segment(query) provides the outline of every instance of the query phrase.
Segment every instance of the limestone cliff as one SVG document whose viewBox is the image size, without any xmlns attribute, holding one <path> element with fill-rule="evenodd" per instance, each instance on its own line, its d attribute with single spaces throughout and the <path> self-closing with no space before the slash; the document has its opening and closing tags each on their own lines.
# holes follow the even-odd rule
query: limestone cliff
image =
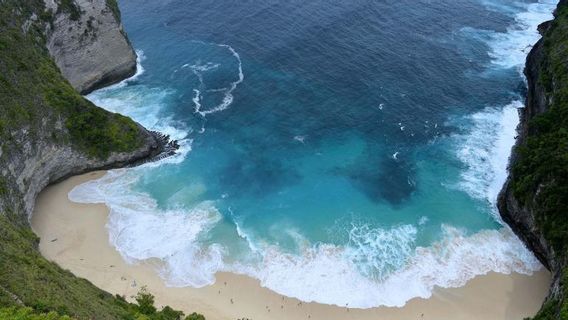
<svg viewBox="0 0 568 320">
<path fill-rule="evenodd" d="M 46 8 L 54 13 L 54 19 L 48 27 L 47 38 L 47 48 L 65 77 L 77 91 L 83 94 L 119 81 L 134 74 L 136 70 L 136 56 L 133 50 L 120 22 L 118 10 L 108 0 L 81 0 L 69 1 L 45 0 Z M 67 2 L 67 9 L 63 6 Z"/>
<path fill-rule="evenodd" d="M 127 117 L 105 111 L 82 97 L 74 88 L 83 92 L 120 80 L 134 72 L 135 56 L 120 26 L 118 10 L 113 0 L 59 0 L 45 3 L 41 0 L 0 0 L 0 308 L 7 306 L 29 306 L 36 312 L 52 311 L 82 319 L 133 319 L 138 309 L 125 301 L 100 290 L 88 282 L 77 278 L 42 257 L 37 249 L 38 240 L 30 229 L 28 222 L 37 195 L 45 186 L 67 176 L 97 169 L 120 167 L 165 153 L 170 154 L 176 147 L 175 143 L 167 144 L 167 137 L 148 131 Z"/>
<path fill-rule="evenodd" d="M 535 44 L 527 58 L 525 72 L 528 85 L 528 91 L 525 108 L 521 109 L 521 122 L 518 128 L 518 136 L 510 161 L 510 174 L 499 196 L 498 205 L 502 217 L 533 252 L 537 257 L 553 274 L 553 281 L 547 301 L 535 319 L 568 319 L 568 306 L 565 301 L 568 233 L 568 3 L 564 0 L 559 2 L 554 20 L 540 24 L 539 29 L 543 37 Z"/>
</svg>

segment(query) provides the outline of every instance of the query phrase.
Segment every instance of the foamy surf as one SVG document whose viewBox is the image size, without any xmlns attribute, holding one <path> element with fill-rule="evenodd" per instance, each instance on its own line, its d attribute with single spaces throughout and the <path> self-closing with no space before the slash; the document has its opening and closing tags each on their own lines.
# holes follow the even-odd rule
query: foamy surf
<svg viewBox="0 0 568 320">
<path fill-rule="evenodd" d="M 191 150 L 192 139 L 188 138 L 192 130 L 183 124 L 175 121 L 169 117 L 164 115 L 168 105 L 175 95 L 175 91 L 171 89 L 157 88 L 151 88 L 144 85 L 128 85 L 144 72 L 144 68 L 140 65 L 138 69 L 138 73 L 131 78 L 127 79 L 116 85 L 100 90 L 98 90 L 85 97 L 95 104 L 109 111 L 122 114 L 130 117 L 141 124 L 148 129 L 161 132 L 168 135 L 173 139 L 179 141 L 180 147 L 174 156 L 162 159 L 157 163 L 178 163 L 182 162 Z M 139 60 L 142 61 L 143 53 L 139 51 Z M 157 165 L 155 163 L 148 163 L 147 166 Z"/>
<path fill-rule="evenodd" d="M 537 28 L 540 23 L 553 19 L 553 12 L 557 5 L 557 1 L 551 0 L 539 0 L 538 2 L 530 3 L 515 2 L 511 3 L 498 3 L 487 1 L 482 1 L 487 7 L 507 12 L 513 16 L 515 23 L 510 26 L 505 33 L 484 30 L 472 29 L 467 28 L 462 31 L 487 43 L 490 49 L 488 53 L 491 60 L 490 68 L 497 69 L 502 69 L 517 68 L 521 75 L 524 66 L 524 62 L 533 44 L 537 42 L 540 37 Z"/>
<path fill-rule="evenodd" d="M 229 271 L 247 274 L 260 280 L 262 285 L 281 294 L 309 302 L 316 302 L 356 308 L 370 308 L 379 306 L 400 307 L 413 298 L 430 298 L 435 286 L 447 288 L 459 287 L 475 277 L 490 272 L 531 274 L 541 268 L 540 264 L 509 229 L 484 231 L 468 236 L 462 231 L 449 226 L 444 226 L 444 238 L 428 247 L 417 247 L 410 256 L 406 257 L 407 261 L 402 268 L 392 273 L 382 281 L 372 280 L 362 274 L 359 270 L 358 261 L 350 259 L 353 248 L 323 244 L 305 249 L 301 255 L 283 253 L 274 246 L 265 250 L 262 263 L 257 267 L 238 266 L 228 267 Z M 390 231 L 404 237 L 412 237 L 412 227 Z"/>
<path fill-rule="evenodd" d="M 458 158 L 465 164 L 466 168 L 461 174 L 460 188 L 466 191 L 471 197 L 488 201 L 495 205 L 498 194 L 507 176 L 507 166 L 510 152 L 515 142 L 516 130 L 519 121 L 518 110 L 524 105 L 519 101 L 515 101 L 501 109 L 497 108 L 487 108 L 483 111 L 472 115 L 469 119 L 471 128 L 467 134 L 455 137 L 459 146 L 457 154 Z"/>
<path fill-rule="evenodd" d="M 458 150 L 457 155 L 467 168 L 461 175 L 460 187 L 473 197 L 488 200 L 494 207 L 499 192 L 507 176 L 507 166 L 510 152 L 515 142 L 516 130 L 519 120 L 518 109 L 523 107 L 521 100 L 516 100 L 501 109 L 497 108 L 488 108 L 471 116 L 467 121 L 471 122 L 468 134 L 456 138 L 461 146 Z M 532 46 L 540 37 L 537 28 L 539 24 L 553 18 L 552 13 L 556 6 L 556 2 L 551 0 L 539 0 L 538 2 L 527 4 L 518 2 L 499 5 L 498 9 L 503 10 L 505 6 L 513 14 L 515 23 L 507 29 L 507 33 L 490 32 L 477 30 L 476 33 L 487 35 L 483 39 L 488 45 L 490 49 L 489 53 L 492 62 L 491 69 L 503 69 L 515 68 L 522 74 L 526 57 Z M 484 2 L 489 6 L 494 7 L 495 3 Z M 497 221 L 502 221 L 496 212 L 495 217 Z"/>
<path fill-rule="evenodd" d="M 108 224 L 109 240 L 126 261 L 133 263 L 158 258 L 162 263 L 157 271 L 169 286 L 181 287 L 185 286 L 200 287 L 214 283 L 216 273 L 222 271 L 243 274 L 259 279 L 262 285 L 278 293 L 302 300 L 355 308 L 368 308 L 380 306 L 402 306 L 409 300 L 417 297 L 428 298 L 435 287 L 459 287 L 476 276 L 491 272 L 531 274 L 541 268 L 540 264 L 509 229 L 487 230 L 470 235 L 450 226 L 443 226 L 443 238 L 428 247 L 415 246 L 417 226 L 405 225 L 391 229 L 371 228 L 366 225 L 353 225 L 347 232 L 350 241 L 344 245 L 312 244 L 295 231 L 300 253 L 283 252 L 278 246 L 265 243 L 254 243 L 254 249 L 249 252 L 251 262 L 227 262 L 225 248 L 219 244 L 205 245 L 199 240 L 222 219 L 213 202 L 203 202 L 189 209 L 181 206 L 161 209 L 149 195 L 131 190 L 140 177 L 134 170 L 109 171 L 104 177 L 75 187 L 69 194 L 70 201 L 82 203 L 105 203 L 110 211 Z M 239 228 L 239 235 L 248 242 L 252 238 Z"/>
<path fill-rule="evenodd" d="M 164 264 L 159 271 L 168 283 L 175 284 L 180 282 L 195 287 L 200 287 L 210 284 L 214 281 L 214 273 L 222 268 L 221 249 L 216 245 L 205 247 L 199 246 L 196 241 L 222 218 L 211 202 L 202 202 L 189 210 L 174 207 L 164 210 L 159 208 L 155 200 L 148 195 L 131 189 L 140 177 L 140 172 L 143 168 L 110 171 L 100 179 L 87 182 L 73 189 L 68 196 L 71 201 L 82 203 L 105 203 L 109 209 L 109 219 L 106 226 L 109 233 L 109 241 L 127 262 L 134 263 L 152 258 L 160 259 Z"/>
<path fill-rule="evenodd" d="M 522 71 L 526 57 L 532 47 L 540 38 L 537 28 L 540 23 L 553 19 L 552 13 L 556 7 L 558 1 L 550 0 L 539 0 L 538 2 L 528 4 L 516 3 L 526 9 L 514 15 L 515 24 L 508 28 L 508 33 L 494 33 L 490 34 L 490 44 L 491 50 L 489 53 L 494 64 L 499 67 L 506 68 L 510 68 L 517 67 L 520 73 Z"/>
</svg>

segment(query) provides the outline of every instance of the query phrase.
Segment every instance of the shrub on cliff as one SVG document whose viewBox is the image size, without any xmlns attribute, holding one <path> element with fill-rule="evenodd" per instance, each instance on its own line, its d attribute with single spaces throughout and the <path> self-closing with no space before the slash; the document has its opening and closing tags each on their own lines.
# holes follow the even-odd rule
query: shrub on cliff
<svg viewBox="0 0 568 320">
<path fill-rule="evenodd" d="M 41 313 L 35 313 L 33 309 L 28 307 L 11 307 L 9 308 L 4 308 L 0 309 L 0 320 L 72 320 L 72 318 L 65 316 L 60 316 L 57 312 Z"/>
<path fill-rule="evenodd" d="M 528 124 L 528 136 L 524 144 L 517 149 L 517 160 L 512 169 L 515 196 L 526 205 L 531 206 L 536 214 L 536 219 L 547 240 L 551 244 L 558 255 L 564 256 L 568 242 L 568 216 L 567 212 L 568 204 L 568 60 L 568 5 L 560 5 L 556 13 L 556 17 L 544 35 L 543 58 L 539 67 L 540 76 L 539 83 L 545 88 L 547 99 L 552 103 L 547 111 L 533 118 Z"/>
<path fill-rule="evenodd" d="M 512 176 L 512 185 L 515 197 L 533 212 L 537 226 L 549 245 L 553 248 L 556 260 L 563 264 L 568 258 L 568 68 L 568 3 L 562 0 L 557 8 L 554 21 L 549 24 L 543 35 L 543 48 L 538 67 L 539 73 L 538 84 L 545 89 L 546 100 L 549 104 L 548 110 L 530 120 L 527 127 L 528 133 L 525 142 L 518 146 L 516 160 L 511 168 Z M 568 272 L 565 268 L 562 272 L 561 284 L 563 292 L 558 295 L 558 299 L 552 299 L 546 302 L 534 320 L 568 319 Z"/>
</svg>

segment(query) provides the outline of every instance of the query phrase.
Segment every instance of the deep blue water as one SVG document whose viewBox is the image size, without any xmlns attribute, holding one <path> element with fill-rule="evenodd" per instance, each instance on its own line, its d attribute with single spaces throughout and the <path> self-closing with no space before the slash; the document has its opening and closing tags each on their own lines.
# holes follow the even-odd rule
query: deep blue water
<svg viewBox="0 0 568 320">
<path fill-rule="evenodd" d="M 161 258 L 165 266 L 159 270 L 168 284 L 202 286 L 213 282 L 215 271 L 240 272 L 259 278 L 264 286 L 302 300 L 353 306 L 400 305 L 414 296 L 429 297 L 433 286 L 459 286 L 475 275 L 490 271 L 531 273 L 540 266 L 507 229 L 503 229 L 493 206 L 502 182 L 525 87 L 521 72 L 528 46 L 538 39 L 535 25 L 551 17 L 554 1 L 449 0 L 303 1 L 162 1 L 122 0 L 123 24 L 140 57 L 143 72 L 120 85 L 93 93 L 89 98 L 109 110 L 125 113 L 147 126 L 170 134 L 184 143 L 181 154 L 164 162 L 135 169 L 110 172 L 104 179 L 77 188 L 71 196 L 76 200 L 107 203 L 112 209 L 108 227 L 112 244 L 130 261 Z"/>
</svg>

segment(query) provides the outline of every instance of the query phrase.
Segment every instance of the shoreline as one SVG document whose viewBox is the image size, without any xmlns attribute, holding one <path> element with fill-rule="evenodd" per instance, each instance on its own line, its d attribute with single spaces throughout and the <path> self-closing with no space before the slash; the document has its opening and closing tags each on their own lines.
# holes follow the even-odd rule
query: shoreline
<svg viewBox="0 0 568 320">
<path fill-rule="evenodd" d="M 530 276 L 513 273 L 509 275 L 493 273 L 476 277 L 460 288 L 436 288 L 429 299 L 414 298 L 401 307 L 381 307 L 366 309 L 353 309 L 317 303 L 309 303 L 286 297 L 261 286 L 258 280 L 246 276 L 228 273 L 218 273 L 216 283 L 199 289 L 167 287 L 156 271 L 160 261 L 146 261 L 133 265 L 127 264 L 116 250 L 110 246 L 106 227 L 108 208 L 103 204 L 80 204 L 69 201 L 67 195 L 74 186 L 102 176 L 105 171 L 97 171 L 70 178 L 46 188 L 39 194 L 31 221 L 32 229 L 40 238 L 40 251 L 43 256 L 80 277 L 85 278 L 98 287 L 111 293 L 122 295 L 129 299 L 144 286 L 156 297 L 156 307 L 168 305 L 187 314 L 194 312 L 202 313 L 209 320 L 248 318 L 259 319 L 445 319 L 459 320 L 480 319 L 490 320 L 513 319 L 519 320 L 537 313 L 547 295 L 550 284 L 550 273 L 545 270 L 539 271 Z"/>
</svg>

